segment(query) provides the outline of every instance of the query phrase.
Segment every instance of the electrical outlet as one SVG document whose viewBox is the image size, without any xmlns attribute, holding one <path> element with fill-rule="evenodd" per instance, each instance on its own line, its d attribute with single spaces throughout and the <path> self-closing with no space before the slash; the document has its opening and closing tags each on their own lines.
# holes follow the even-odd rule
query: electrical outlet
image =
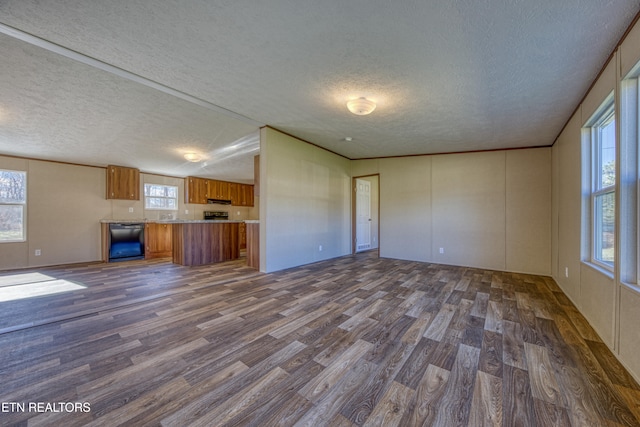
<svg viewBox="0 0 640 427">
<path fill-rule="evenodd" d="M 319 245 L 319 251 L 322 252 L 323 248 L 323 246 L 321 245 Z"/>
<path fill-rule="evenodd" d="M 444 248 L 440 247 L 439 249 L 439 253 L 442 254 L 444 254 Z"/>
<path fill-rule="evenodd" d="M 568 278 L 569 276 L 569 271 L 568 267 L 565 267 L 565 277 Z"/>
<path fill-rule="evenodd" d="M 130 212 L 128 213 L 133 213 L 134 212 L 134 208 L 133 207 L 129 207 L 128 211 Z"/>
<path fill-rule="evenodd" d="M 36 249 L 34 252 L 35 256 L 41 256 L 41 249 Z"/>
<path fill-rule="evenodd" d="M 185 214 L 189 214 L 189 210 L 187 209 L 185 209 Z"/>
</svg>

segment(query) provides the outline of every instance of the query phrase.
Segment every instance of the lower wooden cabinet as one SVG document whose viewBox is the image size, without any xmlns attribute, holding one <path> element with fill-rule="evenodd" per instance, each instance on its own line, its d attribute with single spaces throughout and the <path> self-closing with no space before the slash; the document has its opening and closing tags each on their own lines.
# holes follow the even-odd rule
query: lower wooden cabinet
<svg viewBox="0 0 640 427">
<path fill-rule="evenodd" d="M 181 222 L 173 224 L 173 263 L 186 266 L 203 265 L 236 259 L 240 258 L 239 239 L 239 222 L 212 221 L 202 222 Z"/>
<path fill-rule="evenodd" d="M 241 250 L 246 249 L 247 245 L 246 234 L 246 224 L 243 222 L 239 224 L 239 246 Z"/>
<path fill-rule="evenodd" d="M 260 270 L 260 258 L 259 253 L 260 249 L 259 236 L 259 222 L 250 222 L 246 223 L 247 243 L 246 258 L 247 256 L 247 266 Z"/>
<path fill-rule="evenodd" d="M 161 223 L 147 223 L 145 226 L 145 259 L 172 257 L 172 228 L 171 224 Z"/>
</svg>

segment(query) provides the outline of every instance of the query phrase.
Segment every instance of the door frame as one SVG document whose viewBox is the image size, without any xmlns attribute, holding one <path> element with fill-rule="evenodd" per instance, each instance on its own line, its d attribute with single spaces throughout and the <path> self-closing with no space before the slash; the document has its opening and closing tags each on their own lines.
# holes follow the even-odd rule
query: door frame
<svg viewBox="0 0 640 427">
<path fill-rule="evenodd" d="M 378 202 L 376 207 L 378 220 L 377 225 L 377 234 L 378 238 L 377 247 L 379 251 L 381 243 L 380 234 L 380 185 L 380 176 L 379 172 L 374 174 L 362 175 L 352 177 L 351 199 L 352 203 L 351 210 L 352 217 L 351 224 L 352 233 L 351 240 L 351 253 L 354 254 L 357 252 L 356 235 L 357 220 L 356 215 L 356 206 L 357 198 L 355 193 L 357 188 L 356 179 L 376 177 L 378 178 L 377 197 Z"/>
</svg>

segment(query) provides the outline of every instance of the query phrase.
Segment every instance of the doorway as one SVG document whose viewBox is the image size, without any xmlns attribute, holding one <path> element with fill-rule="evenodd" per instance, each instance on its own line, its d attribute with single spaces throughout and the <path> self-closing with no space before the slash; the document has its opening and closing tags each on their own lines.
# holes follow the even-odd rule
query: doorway
<svg viewBox="0 0 640 427">
<path fill-rule="evenodd" d="M 353 253 L 379 248 L 379 175 L 353 177 L 353 199 L 352 231 Z"/>
</svg>

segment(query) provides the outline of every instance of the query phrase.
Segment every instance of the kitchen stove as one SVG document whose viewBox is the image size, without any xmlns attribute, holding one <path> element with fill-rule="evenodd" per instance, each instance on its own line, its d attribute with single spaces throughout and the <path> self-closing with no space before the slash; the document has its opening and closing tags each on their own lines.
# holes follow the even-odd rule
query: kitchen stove
<svg viewBox="0 0 640 427">
<path fill-rule="evenodd" d="M 224 220 L 228 220 L 229 216 L 228 212 L 222 211 L 204 211 L 204 220 L 210 220 L 214 221 L 217 220 L 219 221 Z"/>
</svg>

